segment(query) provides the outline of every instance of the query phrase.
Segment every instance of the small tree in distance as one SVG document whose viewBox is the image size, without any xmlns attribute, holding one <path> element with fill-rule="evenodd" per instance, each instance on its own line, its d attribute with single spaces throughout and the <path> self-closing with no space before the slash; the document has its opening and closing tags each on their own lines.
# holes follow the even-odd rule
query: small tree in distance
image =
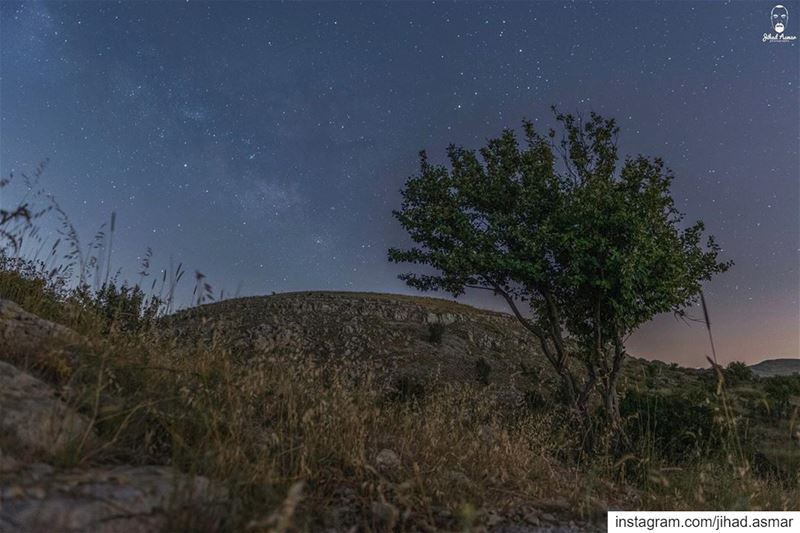
<svg viewBox="0 0 800 533">
<path fill-rule="evenodd" d="M 686 225 L 670 194 L 672 175 L 660 158 L 630 157 L 618 166 L 617 142 L 618 130 L 615 121 L 592 113 L 589 120 L 555 112 L 562 135 L 551 129 L 545 137 L 536 132 L 531 122 L 523 121 L 524 144 L 521 148 L 513 130 L 506 130 L 478 152 L 452 145 L 447 148 L 450 167 L 431 165 L 424 151 L 420 153 L 420 173 L 409 178 L 402 190 L 402 208 L 393 212 L 416 245 L 409 249 L 389 249 L 390 261 L 426 265 L 434 273 L 407 273 L 399 276 L 411 286 L 424 291 L 442 290 L 459 297 L 467 288 L 489 290 L 504 299 L 517 319 L 533 336 L 559 378 L 568 404 L 591 436 L 593 397 L 598 393 L 609 430 L 623 438 L 616 387 L 626 355 L 624 340 L 634 330 L 657 314 L 672 311 L 681 314 L 697 300 L 703 282 L 732 264 L 718 261 L 719 247 L 710 235 L 702 246 L 703 222 Z"/>
</svg>

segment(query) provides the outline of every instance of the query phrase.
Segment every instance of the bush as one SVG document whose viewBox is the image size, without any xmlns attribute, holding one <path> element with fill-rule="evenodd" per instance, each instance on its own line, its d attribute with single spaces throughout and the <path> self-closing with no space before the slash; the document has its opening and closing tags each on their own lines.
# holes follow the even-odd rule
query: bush
<svg viewBox="0 0 800 533">
<path fill-rule="evenodd" d="M 791 410 L 791 399 L 795 396 L 800 396 L 800 376 L 795 375 L 793 376 L 775 376 L 764 379 L 764 390 L 769 409 L 772 415 L 777 418 L 790 416 Z"/>
<path fill-rule="evenodd" d="M 620 405 L 621 414 L 626 423 L 628 433 L 633 443 L 641 447 L 647 447 L 658 451 L 663 458 L 681 462 L 712 442 L 714 434 L 714 416 L 711 408 L 695 399 L 676 394 L 662 394 L 651 392 L 632 391 L 627 392 Z"/>
<path fill-rule="evenodd" d="M 60 321 L 64 312 L 64 302 L 68 294 L 66 279 L 56 269 L 48 272 L 43 262 L 28 260 L 16 257 L 9 257 L 0 248 L 0 299 L 5 299 L 13 301 L 32 313 L 49 320 Z"/>
<path fill-rule="evenodd" d="M 109 282 L 96 291 L 91 291 L 86 285 L 76 292 L 76 296 L 87 308 L 92 310 L 97 314 L 103 325 L 103 332 L 107 333 L 112 329 L 123 332 L 136 333 L 141 331 L 152 325 L 154 320 L 158 317 L 162 302 L 157 297 L 149 296 L 138 286 L 129 286 L 125 284 L 118 287 L 115 283 Z"/>
<path fill-rule="evenodd" d="M 476 361 L 476 377 L 478 382 L 483 385 L 489 385 L 489 378 L 491 371 L 491 367 L 488 363 L 485 358 L 481 357 Z"/>
<path fill-rule="evenodd" d="M 388 396 L 390 401 L 403 403 L 421 401 L 426 395 L 426 387 L 424 382 L 418 378 L 406 375 L 404 375 L 395 380 Z"/>
<path fill-rule="evenodd" d="M 446 328 L 444 324 L 436 322 L 437 323 L 428 323 L 428 341 L 434 344 L 441 344 Z"/>
<path fill-rule="evenodd" d="M 730 363 L 723 372 L 726 382 L 732 386 L 753 381 L 754 375 L 752 371 L 744 362 L 735 361 Z"/>
</svg>

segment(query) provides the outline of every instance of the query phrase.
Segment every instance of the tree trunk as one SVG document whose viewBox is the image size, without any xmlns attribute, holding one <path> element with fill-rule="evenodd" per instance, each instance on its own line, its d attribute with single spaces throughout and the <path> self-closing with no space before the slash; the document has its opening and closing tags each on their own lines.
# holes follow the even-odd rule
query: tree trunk
<svg viewBox="0 0 800 533">
<path fill-rule="evenodd" d="M 623 452 L 630 448 L 630 441 L 625 430 L 621 416 L 619 404 L 619 398 L 617 388 L 623 362 L 626 356 L 621 338 L 614 339 L 614 348 L 612 365 L 606 380 L 604 394 L 604 405 L 608 417 L 611 434 L 614 447 L 617 453 Z"/>
</svg>

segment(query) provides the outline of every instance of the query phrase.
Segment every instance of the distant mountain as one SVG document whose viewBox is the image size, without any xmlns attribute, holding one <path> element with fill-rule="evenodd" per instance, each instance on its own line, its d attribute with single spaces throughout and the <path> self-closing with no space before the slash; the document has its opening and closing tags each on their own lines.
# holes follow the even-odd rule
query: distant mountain
<svg viewBox="0 0 800 533">
<path fill-rule="evenodd" d="M 778 358 L 765 360 L 750 367 L 755 374 L 762 377 L 767 377 L 781 375 L 788 375 L 800 373 L 800 359 L 796 358 Z"/>
</svg>

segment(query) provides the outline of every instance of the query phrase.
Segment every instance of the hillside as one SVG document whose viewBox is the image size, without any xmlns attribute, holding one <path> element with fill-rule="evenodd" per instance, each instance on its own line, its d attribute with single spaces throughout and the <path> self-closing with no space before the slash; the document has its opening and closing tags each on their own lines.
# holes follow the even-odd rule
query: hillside
<svg viewBox="0 0 800 533">
<path fill-rule="evenodd" d="M 434 380 L 449 382 L 480 382 L 510 388 L 517 393 L 534 385 L 550 384 L 554 376 L 538 345 L 538 341 L 509 314 L 482 309 L 444 299 L 377 293 L 335 292 L 298 292 L 234 299 L 192 308 L 168 317 L 163 324 L 167 334 L 185 342 L 203 341 L 222 344 L 230 349 L 238 360 L 246 360 L 263 354 L 312 355 L 322 360 L 332 359 L 374 362 L 392 381 L 415 385 L 424 385 Z M 628 365 L 628 376 L 639 376 L 646 366 L 661 369 L 673 377 L 680 376 L 693 379 L 699 371 L 633 358 Z"/>
<path fill-rule="evenodd" d="M 726 376 L 737 438 L 731 439 L 722 416 L 717 373 L 632 359 L 621 383 L 623 416 L 636 445 L 626 464 L 610 462 L 611 455 L 582 456 L 580 439 L 558 399 L 555 380 L 529 335 L 511 316 L 438 299 L 381 294 L 309 292 L 230 300 L 185 310 L 138 330 L 120 329 L 81 303 L 61 302 L 54 324 L 9 301 L 0 302 L 0 493 L 15 495 L 0 511 L 0 531 L 82 530 L 133 531 L 283 531 L 290 522 L 296 531 L 572 531 L 603 530 L 606 509 L 735 509 L 744 503 L 752 509 L 794 509 L 800 500 L 797 482 L 800 450 L 792 440 L 797 392 L 789 379 Z M 46 312 L 54 302 L 43 299 L 28 306 Z M 771 398 L 765 394 L 770 384 L 778 385 Z"/>
<path fill-rule="evenodd" d="M 546 362 L 537 348 L 536 340 L 510 315 L 475 308 L 448 300 L 376 293 L 304 292 L 234 299 L 193 308 L 170 317 L 167 321 L 169 333 L 175 332 L 178 339 L 190 340 L 201 336 L 207 341 L 215 340 L 231 348 L 236 356 L 246 360 L 259 354 L 310 355 L 326 360 L 331 358 L 376 362 L 389 378 L 406 386 L 424 386 L 433 380 L 464 382 L 482 379 L 487 383 L 500 383 L 518 388 L 524 385 L 521 373 L 546 369 Z"/>
<path fill-rule="evenodd" d="M 782 375 L 800 374 L 800 359 L 784 358 L 777 358 L 762 361 L 750 367 L 755 374 L 761 377 L 766 377 Z"/>
<path fill-rule="evenodd" d="M 444 383 L 479 385 L 508 408 L 517 408 L 534 398 L 539 402 L 550 403 L 557 393 L 558 382 L 538 346 L 538 341 L 510 315 L 476 308 L 444 299 L 373 293 L 325 292 L 299 292 L 234 299 L 193 308 L 169 317 L 165 322 L 166 332 L 184 342 L 223 345 L 233 353 L 234 359 L 247 365 L 266 355 L 291 357 L 312 356 L 321 360 L 369 362 L 381 378 L 403 394 L 417 394 L 436 389 Z M 712 369 L 691 369 L 660 361 L 649 361 L 633 357 L 627 361 L 620 384 L 620 393 L 649 402 L 672 398 L 679 403 L 673 409 L 701 409 L 716 389 L 717 375 Z M 794 426 L 763 407 L 772 403 L 765 395 L 763 379 L 744 383 L 730 375 L 726 380 L 736 414 L 748 423 L 760 456 L 769 462 L 768 468 L 793 471 L 800 467 L 800 451 L 792 441 Z M 764 361 L 762 369 L 783 373 L 792 366 L 793 360 Z M 681 425 L 680 411 L 674 411 L 675 431 L 693 431 Z M 786 404 L 787 414 L 793 404 Z"/>
</svg>

